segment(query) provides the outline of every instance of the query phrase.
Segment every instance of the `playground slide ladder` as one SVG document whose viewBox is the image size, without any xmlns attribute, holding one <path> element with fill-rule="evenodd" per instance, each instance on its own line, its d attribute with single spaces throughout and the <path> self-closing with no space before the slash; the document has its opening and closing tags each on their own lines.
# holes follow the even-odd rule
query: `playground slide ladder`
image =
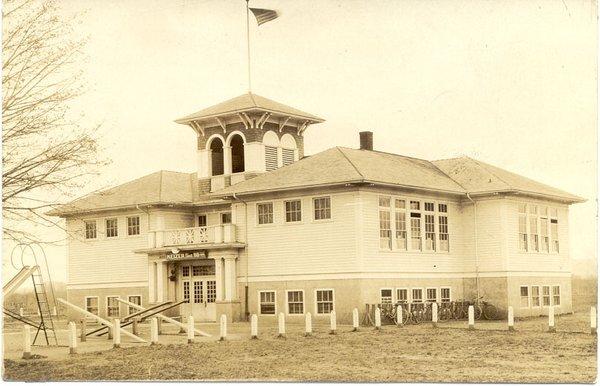
<svg viewBox="0 0 600 386">
<path fill-rule="evenodd" d="M 51 303 L 46 290 L 42 273 L 38 266 L 36 271 L 33 272 L 31 276 L 33 283 L 34 291 L 37 303 L 40 319 L 40 325 L 34 337 L 33 344 L 35 344 L 41 329 L 44 333 L 46 344 L 50 345 L 51 344 L 58 345 L 52 313 Z M 54 305 L 54 298 L 53 303 Z"/>
</svg>

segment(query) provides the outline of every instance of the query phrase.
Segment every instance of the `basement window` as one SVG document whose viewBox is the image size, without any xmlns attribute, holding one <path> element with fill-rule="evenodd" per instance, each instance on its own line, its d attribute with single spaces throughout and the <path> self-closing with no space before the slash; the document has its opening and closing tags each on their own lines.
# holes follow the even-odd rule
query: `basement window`
<svg viewBox="0 0 600 386">
<path fill-rule="evenodd" d="M 118 296 L 108 296 L 107 299 L 107 317 L 119 317 L 120 311 L 119 303 L 117 299 L 118 299 Z"/>
<path fill-rule="evenodd" d="M 551 304 L 550 290 L 550 286 L 543 286 L 542 289 L 542 295 L 543 306 L 550 306 Z"/>
<path fill-rule="evenodd" d="M 381 289 L 380 294 L 381 295 L 380 298 L 381 304 L 390 304 L 393 302 L 392 295 L 392 289 Z"/>
<path fill-rule="evenodd" d="M 316 290 L 316 308 L 317 314 L 329 314 L 333 311 L 334 307 L 334 297 L 333 290 Z"/>
<path fill-rule="evenodd" d="M 540 287 L 538 286 L 531 286 L 531 291 L 532 307 L 539 307 L 540 305 Z"/>
<path fill-rule="evenodd" d="M 413 288 L 412 291 L 412 302 L 417 303 L 422 303 L 423 301 L 423 290 L 420 288 Z"/>
<path fill-rule="evenodd" d="M 96 296 L 85 297 L 86 305 L 86 310 L 91 313 L 95 315 L 98 315 L 99 307 L 99 298 Z"/>
<path fill-rule="evenodd" d="M 295 291 L 287 291 L 288 314 L 294 314 L 292 315 L 300 314 L 304 314 L 304 292 L 301 290 L 297 290 Z"/>
<path fill-rule="evenodd" d="M 553 305 L 556 306 L 560 306 L 561 302 L 560 293 L 560 286 L 553 286 L 552 289 L 553 301 Z"/>
<path fill-rule="evenodd" d="M 141 306 L 141 296 L 139 295 L 132 295 L 128 296 L 128 302 Z M 128 309 L 128 314 L 130 315 L 138 311 L 138 310 L 133 307 L 129 306 Z"/>
<path fill-rule="evenodd" d="M 276 315 L 276 296 L 275 291 L 259 291 L 259 299 L 260 315 Z"/>
<path fill-rule="evenodd" d="M 521 286 L 520 289 L 520 307 L 523 308 L 528 308 L 529 306 L 529 290 L 528 286 Z"/>
<path fill-rule="evenodd" d="M 449 287 L 443 287 L 440 289 L 441 301 L 443 303 L 447 303 L 451 301 L 451 288 Z"/>
</svg>

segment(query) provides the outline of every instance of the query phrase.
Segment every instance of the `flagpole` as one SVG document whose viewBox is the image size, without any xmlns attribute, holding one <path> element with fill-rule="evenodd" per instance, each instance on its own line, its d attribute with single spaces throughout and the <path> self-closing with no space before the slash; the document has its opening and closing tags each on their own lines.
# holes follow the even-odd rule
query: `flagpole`
<svg viewBox="0 0 600 386">
<path fill-rule="evenodd" d="M 250 43 L 249 12 L 249 0 L 246 0 L 247 26 L 247 56 L 248 78 L 248 92 L 251 93 L 251 71 L 250 64 L 251 66 L 250 51 Z"/>
</svg>

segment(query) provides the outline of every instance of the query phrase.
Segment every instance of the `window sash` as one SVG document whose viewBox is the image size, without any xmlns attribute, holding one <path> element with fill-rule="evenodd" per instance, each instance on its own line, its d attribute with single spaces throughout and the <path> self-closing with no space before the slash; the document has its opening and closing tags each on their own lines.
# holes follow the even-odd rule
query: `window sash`
<svg viewBox="0 0 600 386">
<path fill-rule="evenodd" d="M 553 286 L 552 289 L 553 305 L 559 306 L 561 304 L 560 291 L 560 286 Z"/>
<path fill-rule="evenodd" d="M 98 315 L 99 309 L 99 298 L 97 297 L 87 297 L 86 300 L 86 310 L 91 313 L 95 315 Z"/>
<path fill-rule="evenodd" d="M 531 289 L 532 306 L 535 307 L 539 307 L 540 305 L 540 290 L 539 286 L 532 286 Z"/>
<path fill-rule="evenodd" d="M 551 304 L 550 287 L 548 286 L 543 286 L 542 289 L 542 296 L 543 306 L 550 306 Z"/>
<path fill-rule="evenodd" d="M 423 300 L 423 290 L 414 288 L 413 290 L 412 288 L 412 302 L 421 303 Z"/>
<path fill-rule="evenodd" d="M 302 220 L 301 209 L 301 200 L 293 200 L 289 201 L 285 201 L 285 208 L 286 222 L 299 222 Z"/>
<path fill-rule="evenodd" d="M 390 210 L 380 210 L 379 213 L 380 238 L 380 248 L 385 249 L 391 249 L 391 229 Z"/>
<path fill-rule="evenodd" d="M 129 295 L 127 301 L 128 299 L 128 302 L 141 306 L 141 296 L 139 295 Z M 128 314 L 130 315 L 138 311 L 138 310 L 133 307 L 129 306 L 128 309 Z"/>
<path fill-rule="evenodd" d="M 265 315 L 276 315 L 276 299 L 274 291 L 259 291 L 260 303 L 260 314 Z"/>
<path fill-rule="evenodd" d="M 319 197 L 313 199 L 314 215 L 314 220 L 323 220 L 331 218 L 331 201 L 330 197 Z"/>
<path fill-rule="evenodd" d="M 437 302 L 437 289 L 435 288 L 428 288 L 427 290 L 426 288 L 427 296 L 427 302 L 428 302 L 432 303 Z"/>
<path fill-rule="evenodd" d="M 107 316 L 110 317 L 118 317 L 120 312 L 119 302 L 115 299 L 118 299 L 118 296 L 111 296 L 107 297 Z"/>
<path fill-rule="evenodd" d="M 273 203 L 259 203 L 257 205 L 258 223 L 261 224 L 272 224 L 273 222 Z"/>
<path fill-rule="evenodd" d="M 396 236 L 396 247 L 401 250 L 407 250 L 407 241 L 406 218 L 406 212 L 402 211 L 396 211 L 395 214 Z"/>
<path fill-rule="evenodd" d="M 133 217 L 127 217 L 127 224 L 128 234 L 129 236 L 138 235 L 140 234 L 140 218 L 139 216 L 135 216 Z"/>
<path fill-rule="evenodd" d="M 393 302 L 393 298 L 392 296 L 393 292 L 392 289 L 381 289 L 380 292 L 380 300 L 381 304 L 390 304 Z"/>
<path fill-rule="evenodd" d="M 525 286 L 521 286 L 520 289 L 520 306 L 523 308 L 528 308 L 529 306 L 529 287 Z"/>
<path fill-rule="evenodd" d="M 440 298 L 441 302 L 450 302 L 451 300 L 451 289 L 448 287 L 444 287 L 440 289 Z"/>
<path fill-rule="evenodd" d="M 106 237 L 118 237 L 118 223 L 117 219 L 106 219 Z"/>
<path fill-rule="evenodd" d="M 397 289 L 396 293 L 397 295 L 397 301 L 400 302 L 404 303 L 408 302 L 408 289 L 404 288 L 400 289 Z"/>
<path fill-rule="evenodd" d="M 288 314 L 304 314 L 304 291 L 288 291 L 287 294 L 288 310 Z"/>
<path fill-rule="evenodd" d="M 316 290 L 316 296 L 317 314 L 329 314 L 334 309 L 333 290 Z"/>
<path fill-rule="evenodd" d="M 201 227 L 206 227 L 207 225 L 207 216 L 205 215 L 198 215 L 198 226 Z"/>
<path fill-rule="evenodd" d="M 97 237 L 97 225 L 96 221 L 85 221 L 85 238 L 88 239 L 96 239 Z"/>
</svg>

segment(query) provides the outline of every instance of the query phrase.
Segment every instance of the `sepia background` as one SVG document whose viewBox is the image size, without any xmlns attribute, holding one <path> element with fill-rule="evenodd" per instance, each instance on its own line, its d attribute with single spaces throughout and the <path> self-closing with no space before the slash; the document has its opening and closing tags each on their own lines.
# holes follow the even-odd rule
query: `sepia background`
<svg viewBox="0 0 600 386">
<path fill-rule="evenodd" d="M 327 122 L 310 128 L 304 140 L 307 155 L 335 146 L 357 147 L 358 130 L 374 131 L 374 149 L 432 160 L 467 155 L 579 195 L 589 201 L 572 206 L 570 216 L 570 249 L 576 274 L 595 273 L 596 245 L 597 121 L 596 76 L 597 72 L 596 3 L 588 1 L 506 1 L 482 2 L 460 1 L 287 1 L 251 0 L 251 6 L 280 10 L 280 18 L 259 28 L 251 25 L 253 92 L 322 116 Z M 97 1 L 63 0 L 62 11 L 65 15 L 81 14 L 75 32 L 89 39 L 82 68 L 87 90 L 71 111 L 91 124 L 99 123 L 103 156 L 113 161 L 82 189 L 63 201 L 160 170 L 196 171 L 195 133 L 189 128 L 172 122 L 175 118 L 247 92 L 245 21 L 245 0 Z M 57 282 L 66 280 L 64 245 L 46 247 Z M 3 279 L 14 273 L 6 257 L 12 246 L 4 242 Z M 37 229 L 49 241 L 64 237 L 62 230 Z"/>
</svg>

